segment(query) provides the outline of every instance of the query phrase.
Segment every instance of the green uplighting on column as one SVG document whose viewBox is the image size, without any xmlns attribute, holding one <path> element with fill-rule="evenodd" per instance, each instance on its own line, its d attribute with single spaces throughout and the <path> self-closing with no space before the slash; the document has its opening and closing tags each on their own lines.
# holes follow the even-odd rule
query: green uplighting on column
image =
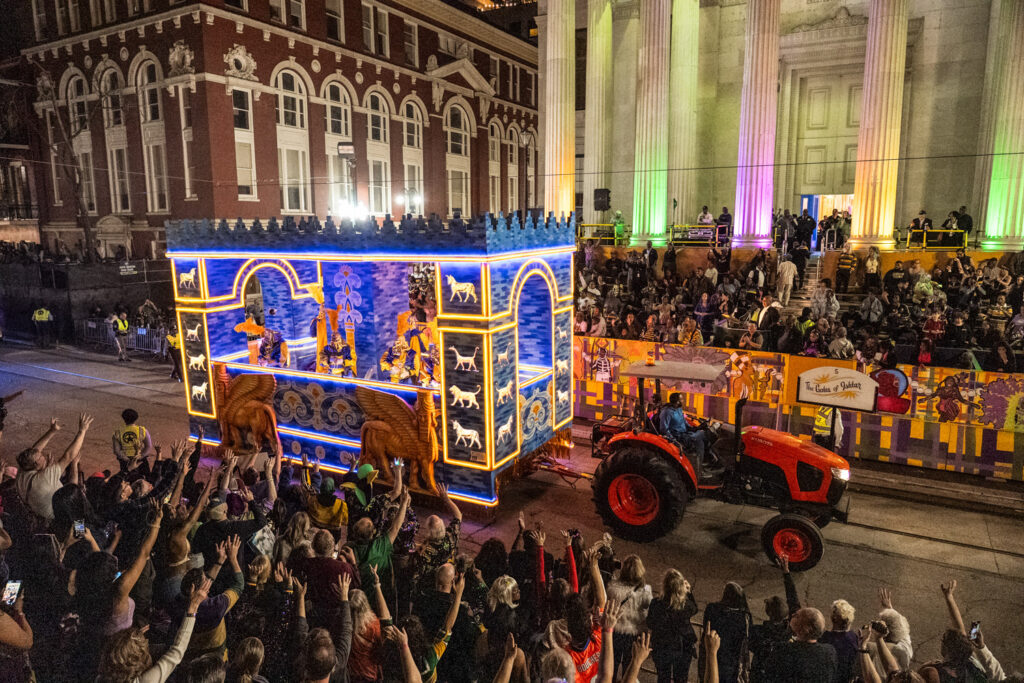
<svg viewBox="0 0 1024 683">
<path fill-rule="evenodd" d="M 996 86 L 996 106 L 994 116 L 994 143 L 988 202 L 984 226 L 983 248 L 1004 250 L 1024 248 L 1024 79 L 1020 76 L 1024 68 L 1024 2 L 1004 2 L 1001 9 L 1000 23 L 1005 29 L 1005 44 L 998 46 L 1004 55 Z"/>
</svg>

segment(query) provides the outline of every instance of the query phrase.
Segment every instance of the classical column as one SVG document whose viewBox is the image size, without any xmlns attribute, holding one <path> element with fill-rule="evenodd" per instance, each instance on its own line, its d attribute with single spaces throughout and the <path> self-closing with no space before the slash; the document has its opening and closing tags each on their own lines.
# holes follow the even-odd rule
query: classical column
<svg viewBox="0 0 1024 683">
<path fill-rule="evenodd" d="M 1002 0 L 992 0 L 990 6 L 988 30 L 986 37 L 986 55 L 977 148 L 979 153 L 975 161 L 974 178 L 970 199 L 967 203 L 968 213 L 974 217 L 974 225 L 975 235 L 984 235 L 984 220 L 986 215 L 992 167 L 992 158 L 990 154 L 994 143 L 993 131 L 994 115 L 996 104 L 995 96 L 1004 57 L 1002 51 L 1005 39 L 1005 27 L 1000 23 Z"/>
<path fill-rule="evenodd" d="M 697 213 L 693 203 L 694 189 L 698 172 L 692 170 L 696 165 L 696 117 L 699 41 L 699 0 L 673 0 L 671 32 L 670 79 L 670 100 L 671 104 L 669 129 L 668 200 L 672 222 L 685 224 L 694 221 Z"/>
<path fill-rule="evenodd" d="M 741 96 L 736 197 L 734 211 L 734 247 L 769 247 L 771 242 L 771 228 L 778 88 L 779 52 L 780 37 L 779 33 L 781 0 L 759 0 L 747 2 L 747 8 L 743 80 Z"/>
<path fill-rule="evenodd" d="M 584 136 L 583 212 L 587 222 L 604 223 L 605 212 L 593 211 L 594 193 L 596 189 L 609 188 L 609 165 L 611 112 L 613 79 L 612 58 L 612 13 L 611 0 L 589 0 L 587 22 L 587 49 L 586 102 Z"/>
<path fill-rule="evenodd" d="M 544 134 L 545 212 L 564 213 L 567 217 L 575 208 L 575 0 L 548 0 L 547 6 L 545 55 L 546 75 L 544 86 Z"/>
<path fill-rule="evenodd" d="M 1000 21 L 1005 31 L 1000 37 L 1003 41 L 997 49 L 1004 54 L 1004 61 L 995 86 L 994 98 L 995 102 L 993 128 L 992 167 L 984 229 L 983 247 L 987 249 L 1007 249 L 1018 250 L 1024 247 L 1024 2 L 1003 2 Z"/>
<path fill-rule="evenodd" d="M 891 248 L 894 244 L 895 208 L 906 61 L 908 22 L 908 0 L 870 0 L 861 116 L 859 128 L 851 236 L 851 242 L 857 247 L 879 246 Z"/>
<path fill-rule="evenodd" d="M 669 79 L 669 50 L 672 0 L 643 0 L 640 5 L 640 26 L 637 75 L 634 184 L 633 241 L 638 244 L 650 239 L 656 244 L 664 244 L 666 239 L 667 217 L 668 111 Z"/>
</svg>

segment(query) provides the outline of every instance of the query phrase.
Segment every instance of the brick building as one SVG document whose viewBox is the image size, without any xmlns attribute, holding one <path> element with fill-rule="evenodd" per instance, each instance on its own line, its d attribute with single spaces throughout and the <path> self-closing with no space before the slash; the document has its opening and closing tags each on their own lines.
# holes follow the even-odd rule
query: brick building
<svg viewBox="0 0 1024 683">
<path fill-rule="evenodd" d="M 22 3 L 26 60 L 32 63 L 39 96 L 36 105 L 42 128 L 57 136 L 53 109 L 82 130 L 70 143 L 85 172 L 80 183 L 101 252 L 109 254 L 125 243 L 136 257 L 161 254 L 164 221 L 172 218 L 235 217 L 249 218 L 290 215 L 415 214 L 521 210 L 537 206 L 537 48 L 441 0 L 34 0 Z M 57 237 L 70 246 L 78 242 L 74 191 L 52 163 L 60 161 L 51 153 L 36 170 L 41 235 L 50 247 Z"/>
</svg>

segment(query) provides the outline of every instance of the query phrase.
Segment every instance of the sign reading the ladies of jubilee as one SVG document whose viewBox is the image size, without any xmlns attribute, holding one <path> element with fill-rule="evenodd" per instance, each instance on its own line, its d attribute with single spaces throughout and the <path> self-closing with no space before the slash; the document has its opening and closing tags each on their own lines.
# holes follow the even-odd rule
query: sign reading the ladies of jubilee
<svg viewBox="0 0 1024 683">
<path fill-rule="evenodd" d="M 805 371 L 798 376 L 797 400 L 802 402 L 863 411 L 874 411 L 877 397 L 878 383 L 866 374 L 842 367 L 824 366 Z"/>
</svg>

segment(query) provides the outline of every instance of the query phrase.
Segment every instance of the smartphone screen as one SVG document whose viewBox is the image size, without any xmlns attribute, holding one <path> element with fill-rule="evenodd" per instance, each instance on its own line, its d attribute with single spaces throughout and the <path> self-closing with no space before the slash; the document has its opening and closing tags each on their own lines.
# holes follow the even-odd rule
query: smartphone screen
<svg viewBox="0 0 1024 683">
<path fill-rule="evenodd" d="M 15 603 L 21 590 L 22 582 L 20 581 L 8 581 L 5 587 L 2 598 L 3 604 L 11 606 Z"/>
<path fill-rule="evenodd" d="M 971 640 L 976 640 L 980 629 L 980 621 L 976 621 L 972 623 L 970 631 L 970 636 L 969 636 Z"/>
<path fill-rule="evenodd" d="M 74 523 L 74 533 L 75 537 L 80 538 L 84 536 L 85 530 L 85 525 L 84 520 L 76 520 Z"/>
</svg>

